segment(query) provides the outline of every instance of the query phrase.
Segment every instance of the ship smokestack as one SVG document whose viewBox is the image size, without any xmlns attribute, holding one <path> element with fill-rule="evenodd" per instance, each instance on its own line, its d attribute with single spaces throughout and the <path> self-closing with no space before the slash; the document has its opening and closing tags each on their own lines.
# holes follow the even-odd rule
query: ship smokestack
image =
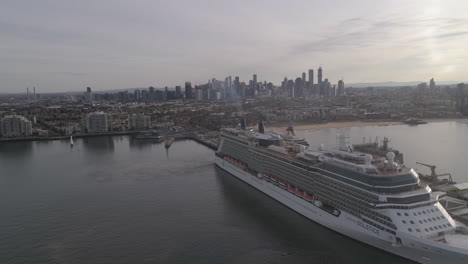
<svg viewBox="0 0 468 264">
<path fill-rule="evenodd" d="M 246 130 L 246 122 L 245 118 L 242 118 L 241 121 L 241 128 L 242 130 Z"/>
<path fill-rule="evenodd" d="M 264 126 L 263 120 L 260 120 L 258 123 L 258 132 L 262 134 L 264 134 L 265 131 Z"/>
</svg>

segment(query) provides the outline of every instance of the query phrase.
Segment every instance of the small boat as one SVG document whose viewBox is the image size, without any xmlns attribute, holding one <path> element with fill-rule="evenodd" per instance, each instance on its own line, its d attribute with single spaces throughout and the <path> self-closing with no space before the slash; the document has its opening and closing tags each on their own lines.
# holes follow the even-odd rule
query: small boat
<svg viewBox="0 0 468 264">
<path fill-rule="evenodd" d="M 295 191 L 295 187 L 291 185 L 288 185 L 288 191 L 292 193 L 296 192 Z"/>
<path fill-rule="evenodd" d="M 403 123 L 410 125 L 414 125 L 427 124 L 427 122 L 421 119 L 415 118 L 409 118 L 403 121 Z"/>
</svg>

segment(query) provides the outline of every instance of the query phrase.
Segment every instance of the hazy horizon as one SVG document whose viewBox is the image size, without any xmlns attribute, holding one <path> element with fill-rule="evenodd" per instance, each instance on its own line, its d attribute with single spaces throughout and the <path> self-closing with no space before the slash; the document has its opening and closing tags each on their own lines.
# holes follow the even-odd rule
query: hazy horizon
<svg viewBox="0 0 468 264">
<path fill-rule="evenodd" d="M 5 0 L 0 5 L 0 57 L 3 62 L 0 67 L 0 93 L 22 93 L 28 87 L 36 86 L 41 93 L 79 91 L 90 85 L 95 91 L 154 86 L 159 87 L 181 85 L 186 81 L 205 83 L 213 77 L 222 80 L 228 75 L 237 76 L 248 82 L 256 72 L 259 81 L 267 80 L 279 84 L 284 77 L 294 79 L 311 68 L 315 70 L 321 65 L 324 70 L 324 77 L 335 83 L 343 77 L 345 83 L 406 82 L 435 78 L 436 82 L 449 81 L 465 81 L 468 70 L 468 52 L 463 46 L 468 40 L 468 2 L 434 0 L 430 1 L 347 1 L 343 0 L 317 1 L 202 1 L 71 1 L 67 0 L 21 1 Z"/>
</svg>

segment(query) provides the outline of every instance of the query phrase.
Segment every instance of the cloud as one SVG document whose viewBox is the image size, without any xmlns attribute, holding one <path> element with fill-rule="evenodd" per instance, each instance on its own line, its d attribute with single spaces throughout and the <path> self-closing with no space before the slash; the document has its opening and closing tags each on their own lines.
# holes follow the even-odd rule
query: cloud
<svg viewBox="0 0 468 264">
<path fill-rule="evenodd" d="M 295 46 L 291 49 L 290 53 L 296 55 L 314 52 L 324 52 L 336 50 L 342 48 L 348 48 L 367 47 L 385 41 L 392 32 L 396 29 L 404 26 L 404 25 L 395 20 L 382 20 L 372 21 L 363 17 L 357 17 L 340 22 L 336 27 L 331 29 L 331 33 L 324 37 L 315 41 L 309 42 Z"/>
<path fill-rule="evenodd" d="M 411 42 L 423 40 L 428 38 L 439 39 L 447 39 L 461 36 L 468 35 L 468 31 L 464 30 L 468 25 L 468 19 L 438 18 L 400 18 L 396 17 L 384 19 L 372 19 L 364 17 L 355 17 L 341 22 L 329 29 L 329 33 L 321 38 L 316 40 L 307 42 L 293 46 L 290 50 L 290 54 L 295 55 L 299 55 L 318 52 L 330 52 L 353 48 L 359 48 L 375 46 L 380 44 L 405 45 L 409 45 Z M 441 31 L 449 33 L 434 34 L 415 38 L 413 36 L 421 34 L 426 29 L 431 29 L 437 32 Z"/>
<path fill-rule="evenodd" d="M 443 34 L 436 35 L 431 37 L 433 38 L 442 39 L 446 38 L 450 38 L 459 36 L 468 35 L 468 31 L 464 31 L 460 32 L 456 32 Z"/>
</svg>

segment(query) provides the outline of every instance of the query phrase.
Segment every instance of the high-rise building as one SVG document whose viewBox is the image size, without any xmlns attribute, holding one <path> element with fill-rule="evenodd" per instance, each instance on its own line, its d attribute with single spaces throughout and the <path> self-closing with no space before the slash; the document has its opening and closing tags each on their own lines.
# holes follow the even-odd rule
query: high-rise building
<svg viewBox="0 0 468 264">
<path fill-rule="evenodd" d="M 185 82 L 185 98 L 188 99 L 193 99 L 193 91 L 192 91 L 193 89 L 190 82 Z"/>
<path fill-rule="evenodd" d="M 234 89 L 233 89 L 234 91 L 237 96 L 237 97 L 241 96 L 241 90 L 240 83 L 240 79 L 237 75 L 234 80 Z"/>
<path fill-rule="evenodd" d="M 295 97 L 294 91 L 294 87 L 295 85 L 294 80 L 288 80 L 287 87 L 288 95 L 293 98 Z"/>
<path fill-rule="evenodd" d="M 321 85 L 322 83 L 322 75 L 323 77 L 322 73 L 323 75 L 322 70 L 322 69 L 323 68 L 319 67 L 318 72 L 318 84 Z"/>
<path fill-rule="evenodd" d="M 302 81 L 304 85 L 306 82 L 306 74 L 304 71 L 302 74 Z"/>
<path fill-rule="evenodd" d="M 164 101 L 168 101 L 168 87 L 166 86 L 163 93 L 162 100 Z"/>
<path fill-rule="evenodd" d="M 87 115 L 84 119 L 84 125 L 88 133 L 100 133 L 111 132 L 112 130 L 112 115 L 104 113 L 105 112 L 95 112 Z"/>
<path fill-rule="evenodd" d="M 181 99 L 182 97 L 181 86 L 176 86 L 175 89 L 175 98 L 177 99 Z"/>
<path fill-rule="evenodd" d="M 297 79 L 296 77 L 294 88 L 294 96 L 293 96 L 294 98 L 298 97 L 302 97 L 303 96 L 302 92 L 303 86 L 303 82 L 302 78 L 298 77 Z"/>
<path fill-rule="evenodd" d="M 325 79 L 321 84 L 321 90 L 320 95 L 323 96 L 330 96 L 331 94 L 331 84 L 326 77 Z"/>
<path fill-rule="evenodd" d="M 140 101 L 141 99 L 141 91 L 139 90 L 135 90 L 134 93 L 134 101 Z"/>
<path fill-rule="evenodd" d="M 255 74 L 253 74 L 253 86 L 254 92 L 257 88 L 257 75 Z"/>
<path fill-rule="evenodd" d="M 142 90 L 141 93 L 141 101 L 147 102 L 149 99 L 149 94 L 148 90 Z"/>
<path fill-rule="evenodd" d="M 86 90 L 84 97 L 85 101 L 84 99 L 85 103 L 90 104 L 92 104 L 92 92 L 90 87 L 87 87 Z"/>
<path fill-rule="evenodd" d="M 243 82 L 241 84 L 240 82 L 241 97 L 241 98 L 245 98 L 246 96 L 247 91 L 246 91 L 247 89 L 246 84 L 247 83 Z"/>
<path fill-rule="evenodd" d="M 12 137 L 31 136 L 32 134 L 32 125 L 31 121 L 27 120 L 25 117 L 17 115 L 8 115 L 0 119 L 0 135 L 3 137 Z"/>
<path fill-rule="evenodd" d="M 431 91 L 434 91 L 435 89 L 435 83 L 434 78 L 431 78 L 430 81 L 430 85 L 429 86 Z"/>
<path fill-rule="evenodd" d="M 131 130 L 142 130 L 150 128 L 150 117 L 146 115 L 142 114 L 133 114 L 128 116 L 128 129 Z"/>
<path fill-rule="evenodd" d="M 156 99 L 156 92 L 155 88 L 151 86 L 151 87 L 148 88 L 148 101 L 155 101 Z"/>
<path fill-rule="evenodd" d="M 343 80 L 339 80 L 338 83 L 337 94 L 335 95 L 339 96 L 343 96 L 344 94 L 344 82 Z"/>
<path fill-rule="evenodd" d="M 126 103 L 130 100 L 129 99 L 128 91 L 121 91 L 123 92 L 118 92 L 117 94 L 118 98 L 118 101 L 122 103 Z"/>
<path fill-rule="evenodd" d="M 308 73 L 309 77 L 309 86 L 312 87 L 314 83 L 314 73 L 313 69 L 309 69 Z"/>
</svg>

